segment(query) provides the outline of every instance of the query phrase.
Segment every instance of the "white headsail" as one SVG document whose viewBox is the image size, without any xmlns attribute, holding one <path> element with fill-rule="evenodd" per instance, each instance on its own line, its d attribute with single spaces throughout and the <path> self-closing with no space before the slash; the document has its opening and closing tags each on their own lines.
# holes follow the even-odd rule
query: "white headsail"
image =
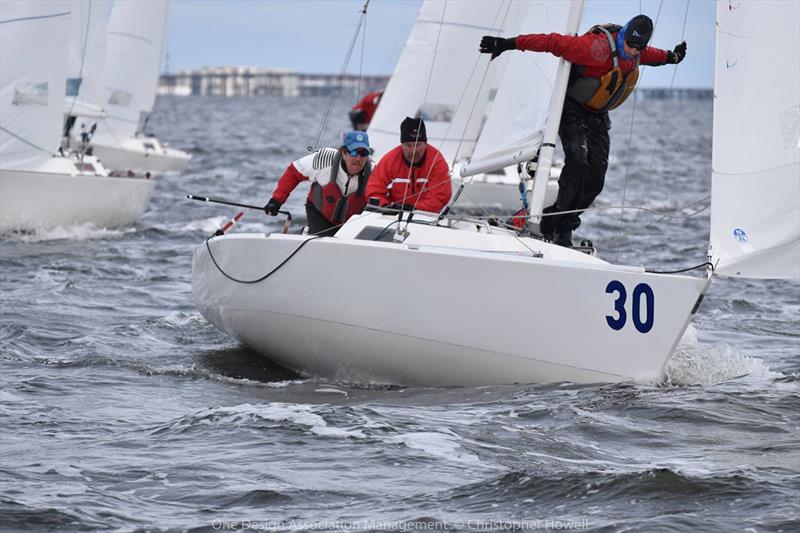
<svg viewBox="0 0 800 533">
<path fill-rule="evenodd" d="M 758 278 L 800 278 L 800 3 L 796 1 L 741 0 L 734 3 L 719 2 L 717 6 L 715 97 L 713 131 L 711 245 L 717 274 Z"/>
<path fill-rule="evenodd" d="M 440 0 L 425 0 L 421 6 L 414 26 L 368 131 L 376 156 L 380 157 L 398 144 L 400 123 L 405 116 L 422 116 L 426 123 L 428 141 L 442 152 L 449 163 L 470 154 L 475 143 L 483 118 L 489 87 L 488 83 L 482 83 L 484 68 L 478 65 L 479 54 L 477 49 L 482 35 L 497 35 L 502 33 L 502 24 L 507 18 L 510 0 L 477 0 L 466 2 L 447 2 Z"/>
<path fill-rule="evenodd" d="M 519 161 L 531 159 L 541 143 L 548 118 L 550 102 L 553 97 L 559 59 L 551 54 L 522 52 L 508 53 L 509 57 L 491 112 L 483 129 L 471 160 L 461 174 L 465 176 L 498 169 L 511 165 Z M 520 33 L 575 33 L 575 29 L 568 27 L 571 9 L 582 10 L 582 4 L 560 0 L 544 0 L 530 3 L 518 22 L 517 31 L 503 36 L 512 37 Z M 580 20 L 579 12 L 575 22 Z"/>
<path fill-rule="evenodd" d="M 69 59 L 67 73 L 66 103 L 65 110 L 67 114 L 79 116 L 101 116 L 105 93 L 104 80 L 108 20 L 111 3 L 107 0 L 71 0 L 72 19 L 70 33 Z"/>
<path fill-rule="evenodd" d="M 70 10 L 70 4 L 56 0 L 22 1 L 4 1 L 0 13 L 0 162 L 4 169 L 35 169 L 45 163 L 59 147 L 63 117 Z"/>
<path fill-rule="evenodd" d="M 94 137 L 96 141 L 113 144 L 118 144 L 135 135 L 142 119 L 148 115 L 153 108 L 163 52 L 168 6 L 167 0 L 149 0 L 144 2 L 118 1 L 114 4 L 108 26 L 108 36 L 105 78 L 105 102 L 103 106 L 109 116 L 100 125 Z"/>
</svg>

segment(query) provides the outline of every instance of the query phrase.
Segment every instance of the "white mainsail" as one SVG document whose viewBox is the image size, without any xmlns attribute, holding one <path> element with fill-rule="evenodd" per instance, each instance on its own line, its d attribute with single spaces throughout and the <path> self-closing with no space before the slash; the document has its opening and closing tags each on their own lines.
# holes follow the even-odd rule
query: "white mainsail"
<svg viewBox="0 0 800 533">
<path fill-rule="evenodd" d="M 477 66 L 478 53 L 477 49 L 482 35 L 500 34 L 510 6 L 510 0 L 479 0 L 467 2 L 447 2 L 440 0 L 424 0 L 411 33 L 368 131 L 376 159 L 398 145 L 400 123 L 405 116 L 422 116 L 426 123 L 428 141 L 440 150 L 449 163 L 470 154 L 475 143 L 483 118 L 488 97 L 489 83 L 482 83 L 483 69 Z"/>
<path fill-rule="evenodd" d="M 741 1 L 731 4 L 719 2 L 717 6 L 715 96 L 713 130 L 711 244 L 717 274 L 758 278 L 800 278 L 800 134 L 800 1 Z"/>
<path fill-rule="evenodd" d="M 101 116 L 105 93 L 104 80 L 108 20 L 111 3 L 107 0 L 71 0 L 72 17 L 70 36 L 69 59 L 67 69 L 67 80 L 65 112 L 70 115 L 96 117 Z"/>
<path fill-rule="evenodd" d="M 59 147 L 64 103 L 67 52 L 70 21 L 70 4 L 55 0 L 33 1 L 4 1 L 0 13 L 0 161 L 3 169 L 35 169 L 45 164 Z"/>
<path fill-rule="evenodd" d="M 167 0 L 149 0 L 145 2 L 118 1 L 114 4 L 108 26 L 108 36 L 105 77 L 105 102 L 103 106 L 109 115 L 100 125 L 94 137 L 96 142 L 108 144 L 119 144 L 135 135 L 142 121 L 153 109 L 164 46 L 168 5 Z"/>
</svg>

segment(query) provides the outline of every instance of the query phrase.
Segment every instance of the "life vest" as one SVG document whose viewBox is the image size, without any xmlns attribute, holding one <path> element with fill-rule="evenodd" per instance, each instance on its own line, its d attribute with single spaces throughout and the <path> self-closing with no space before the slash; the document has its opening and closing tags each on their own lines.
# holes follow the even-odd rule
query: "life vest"
<svg viewBox="0 0 800 533">
<path fill-rule="evenodd" d="M 613 25 L 599 25 L 589 29 L 590 33 L 604 33 L 608 39 L 613 66 L 609 72 L 598 78 L 594 77 L 587 77 L 582 75 L 582 67 L 578 65 L 573 66 L 567 91 L 567 95 L 584 106 L 587 110 L 597 113 L 605 112 L 615 108 L 622 104 L 632 92 L 638 80 L 639 74 L 639 55 L 635 60 L 635 67 L 625 76 L 619 64 L 619 53 L 612 32 L 621 30 L 621 26 Z"/>
<path fill-rule="evenodd" d="M 346 221 L 353 215 L 362 212 L 366 204 L 366 199 L 364 195 L 366 184 L 372 169 L 370 160 L 368 160 L 359 175 L 357 189 L 353 194 L 343 195 L 336 181 L 341 164 L 342 153 L 338 150 L 332 162 L 330 179 L 328 183 L 323 186 L 316 182 L 312 183 L 310 193 L 310 199 L 315 208 L 332 224 L 340 224 Z"/>
</svg>

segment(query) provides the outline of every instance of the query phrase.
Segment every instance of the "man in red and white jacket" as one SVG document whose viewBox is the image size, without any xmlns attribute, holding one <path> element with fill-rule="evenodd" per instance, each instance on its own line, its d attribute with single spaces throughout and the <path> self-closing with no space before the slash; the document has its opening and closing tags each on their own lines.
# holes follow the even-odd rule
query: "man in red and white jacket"
<svg viewBox="0 0 800 533">
<path fill-rule="evenodd" d="M 436 213 L 441 212 L 451 198 L 452 190 L 448 165 L 440 151 L 427 143 L 426 128 L 422 118 L 406 117 L 401 125 L 401 144 L 384 155 L 379 161 L 371 175 L 366 190 L 366 196 L 370 202 L 376 202 L 380 206 L 392 205 L 404 209 L 412 209 Z"/>
<path fill-rule="evenodd" d="M 680 63 L 686 55 L 686 43 L 682 42 L 670 51 L 647 46 L 653 31 L 652 19 L 644 15 L 638 15 L 622 26 L 612 24 L 592 27 L 586 34 L 575 36 L 555 33 L 522 35 L 507 39 L 484 35 L 480 44 L 479 52 L 491 54 L 492 59 L 508 50 L 522 50 L 551 53 L 572 63 L 566 98 L 559 127 L 559 134 L 565 154 L 565 165 L 559 178 L 559 192 L 555 204 L 544 209 L 544 214 L 587 209 L 603 188 L 610 146 L 609 131 L 611 124 L 607 112 L 617 107 L 631 94 L 637 82 L 639 65 L 657 66 Z M 571 247 L 572 231 L 580 225 L 580 212 L 543 216 L 540 230 L 545 237 L 560 245 Z"/>
<path fill-rule="evenodd" d="M 343 143 L 339 148 L 323 148 L 291 163 L 280 178 L 271 198 L 264 208 L 268 215 L 275 216 L 282 205 L 299 183 L 309 179 L 312 183 L 306 204 L 306 210 L 309 233 L 316 235 L 330 236 L 353 215 L 361 212 L 366 204 L 365 190 L 372 166 L 369 159 L 370 151 L 368 134 L 361 131 L 351 131 L 344 136 Z"/>
</svg>

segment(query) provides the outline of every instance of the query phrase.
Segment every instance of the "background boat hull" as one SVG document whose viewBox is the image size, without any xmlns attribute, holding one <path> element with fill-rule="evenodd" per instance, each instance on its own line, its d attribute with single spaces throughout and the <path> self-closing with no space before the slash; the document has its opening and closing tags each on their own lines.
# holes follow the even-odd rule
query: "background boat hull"
<svg viewBox="0 0 800 533">
<path fill-rule="evenodd" d="M 56 227 L 91 223 L 99 227 L 117 227 L 133 224 L 142 213 L 146 210 L 156 182 L 150 179 L 81 175 L 72 176 L 64 174 L 14 170 L 0 170 L 0 233 L 12 231 L 34 231 Z"/>
</svg>

